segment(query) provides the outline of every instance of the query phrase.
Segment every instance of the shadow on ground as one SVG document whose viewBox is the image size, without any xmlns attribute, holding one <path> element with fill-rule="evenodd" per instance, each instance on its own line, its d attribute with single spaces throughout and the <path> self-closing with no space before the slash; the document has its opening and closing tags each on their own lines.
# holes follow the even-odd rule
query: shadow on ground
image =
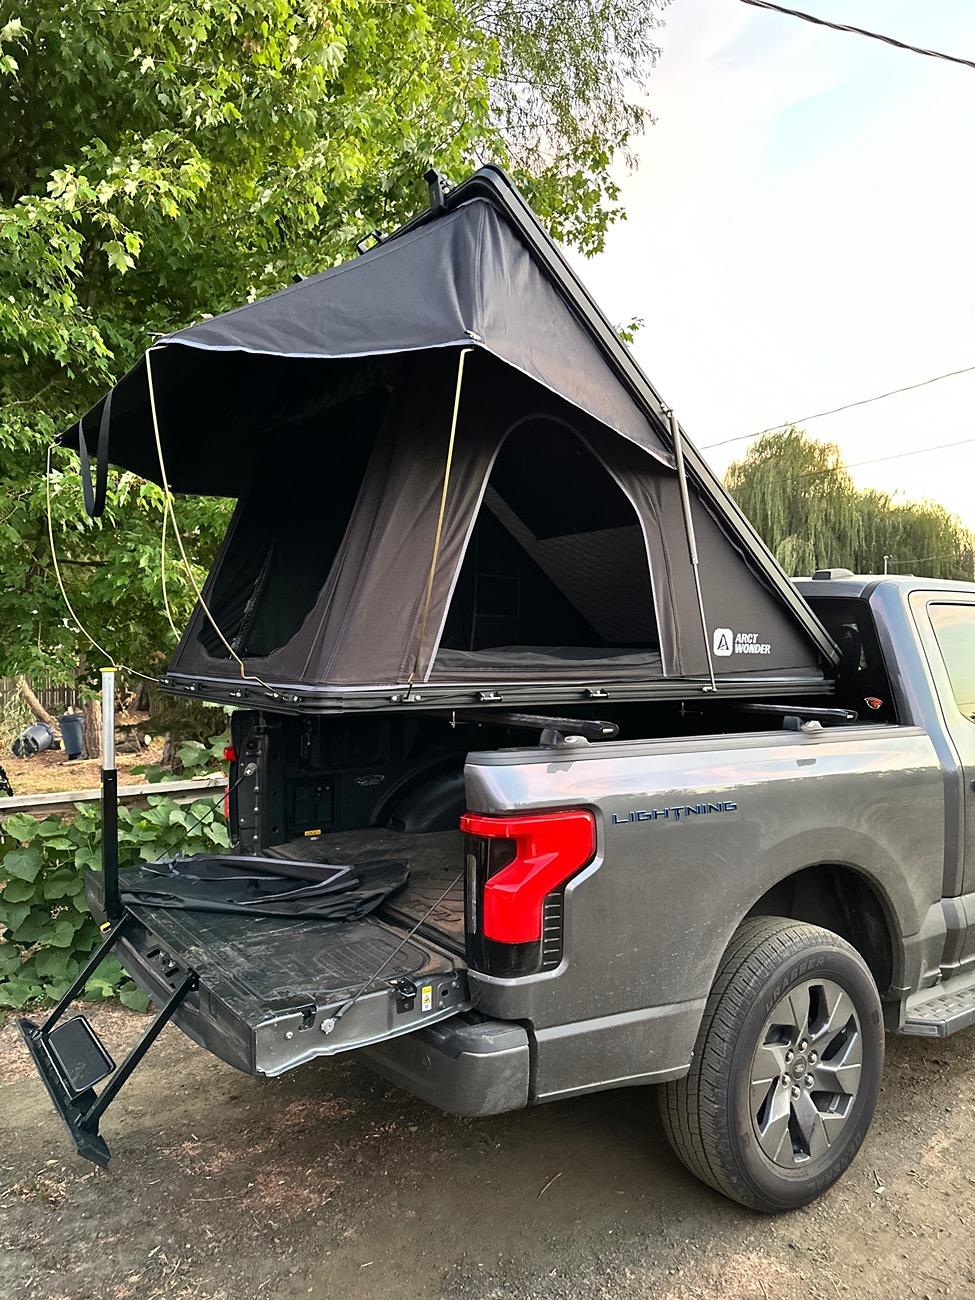
<svg viewBox="0 0 975 1300">
<path fill-rule="evenodd" d="M 310 1066 L 274 1082 L 240 1076 L 168 1029 L 102 1126 L 115 1157 L 107 1172 L 75 1160 L 40 1084 L 23 1068 L 10 1029 L 0 1038 L 8 1082 L 0 1090 L 5 1123 L 0 1138 L 0 1296 L 5 1300 L 151 1300 L 154 1296 L 226 1300 L 248 1297 L 361 1297 L 365 1300 L 580 1300 L 584 1297 L 734 1300 L 809 1297 L 975 1296 L 975 1251 L 970 1224 L 975 1198 L 975 1037 L 935 1044 L 892 1038 L 884 1094 L 868 1145 L 842 1183 L 813 1207 L 784 1218 L 768 1220 L 732 1205 L 691 1179 L 666 1147 L 649 1089 L 607 1093 L 491 1119 L 465 1120 L 443 1116 L 373 1077 L 351 1057 Z M 130 1038 L 139 1025 L 116 1012 L 105 1016 L 107 1037 Z"/>
</svg>

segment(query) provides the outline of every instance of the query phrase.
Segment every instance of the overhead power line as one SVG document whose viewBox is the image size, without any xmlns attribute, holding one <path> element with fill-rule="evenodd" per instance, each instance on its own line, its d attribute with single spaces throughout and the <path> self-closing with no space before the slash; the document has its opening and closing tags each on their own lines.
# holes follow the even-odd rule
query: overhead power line
<svg viewBox="0 0 975 1300">
<path fill-rule="evenodd" d="M 975 365 L 933 376 L 921 381 L 844 404 L 834 408 L 779 423 L 756 432 L 736 436 L 708 444 L 704 444 L 698 449 L 708 450 L 759 437 L 789 427 L 803 426 L 814 420 L 868 404 L 939 382 L 946 379 L 975 371 Z"/>
<path fill-rule="evenodd" d="M 882 42 L 893 47 L 925 56 L 939 59 L 975 69 L 975 61 L 961 57 L 907 43 L 896 38 L 851 25 L 831 21 L 819 16 L 796 10 L 774 3 L 769 0 L 742 0 L 742 3 L 758 8 L 794 17 L 807 22 L 841 32 L 856 34 Z"/>
<path fill-rule="evenodd" d="M 843 471 L 868 465 L 884 462 L 975 443 L 975 436 L 929 447 L 922 447 L 851 463 L 843 463 L 823 469 L 810 471 L 803 471 L 793 477 L 800 478 L 819 476 Z"/>
<path fill-rule="evenodd" d="M 884 564 L 884 573 L 888 574 L 890 564 L 899 566 L 910 564 L 930 563 L 936 560 L 946 559 L 957 560 L 958 556 L 957 552 L 943 552 L 925 557 L 912 557 L 900 558 L 886 554 L 882 557 Z"/>
</svg>

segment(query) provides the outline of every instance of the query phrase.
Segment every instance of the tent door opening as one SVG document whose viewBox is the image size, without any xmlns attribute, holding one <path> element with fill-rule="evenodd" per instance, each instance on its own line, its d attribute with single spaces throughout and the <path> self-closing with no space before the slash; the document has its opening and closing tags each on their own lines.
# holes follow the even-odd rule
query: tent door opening
<svg viewBox="0 0 975 1300">
<path fill-rule="evenodd" d="M 450 600 L 430 680 L 511 672 L 523 676 L 619 666 L 661 675 L 660 647 L 646 541 L 634 506 L 590 444 L 567 423 L 546 415 L 521 420 L 507 435 L 494 461 Z"/>
<path fill-rule="evenodd" d="M 244 659 L 263 659 L 283 646 L 298 632 L 317 600 L 343 540 L 374 446 L 384 410 L 386 393 L 374 389 L 334 410 L 301 423 L 299 433 L 285 433 L 266 455 L 249 490 L 236 507 L 207 599 L 216 621 L 236 653 Z M 200 619 L 197 634 L 201 649 L 214 660 L 229 659 L 228 650 L 208 619 Z M 334 442 L 322 435 L 336 426 L 347 431 L 347 436 Z"/>
</svg>

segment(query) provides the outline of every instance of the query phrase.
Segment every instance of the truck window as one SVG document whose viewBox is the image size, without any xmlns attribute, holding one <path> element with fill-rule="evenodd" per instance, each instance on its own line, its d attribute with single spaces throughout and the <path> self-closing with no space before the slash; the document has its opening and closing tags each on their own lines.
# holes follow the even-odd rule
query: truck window
<svg viewBox="0 0 975 1300">
<path fill-rule="evenodd" d="M 929 614 L 936 639 L 943 658 L 955 700 L 961 712 L 970 720 L 975 721 L 975 604 L 929 604 Z"/>
<path fill-rule="evenodd" d="M 812 607 L 836 642 L 841 652 L 838 679 L 838 690 L 841 701 L 856 709 L 863 716 L 878 722 L 895 722 L 896 716 L 889 681 L 869 604 L 863 598 L 843 597 L 820 598 L 806 587 L 804 591 Z M 867 698 L 881 703 L 864 707 Z"/>
</svg>

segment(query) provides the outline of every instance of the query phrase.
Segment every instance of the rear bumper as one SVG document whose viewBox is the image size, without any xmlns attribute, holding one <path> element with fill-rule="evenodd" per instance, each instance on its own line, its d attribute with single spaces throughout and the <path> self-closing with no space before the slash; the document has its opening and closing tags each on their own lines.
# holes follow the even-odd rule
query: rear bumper
<svg viewBox="0 0 975 1300">
<path fill-rule="evenodd" d="M 466 1116 L 485 1116 L 523 1108 L 529 1101 L 529 1041 L 527 1031 L 520 1025 L 484 1019 L 470 1011 L 381 1044 L 360 1049 L 357 1058 L 390 1082 L 448 1113 Z"/>
</svg>

